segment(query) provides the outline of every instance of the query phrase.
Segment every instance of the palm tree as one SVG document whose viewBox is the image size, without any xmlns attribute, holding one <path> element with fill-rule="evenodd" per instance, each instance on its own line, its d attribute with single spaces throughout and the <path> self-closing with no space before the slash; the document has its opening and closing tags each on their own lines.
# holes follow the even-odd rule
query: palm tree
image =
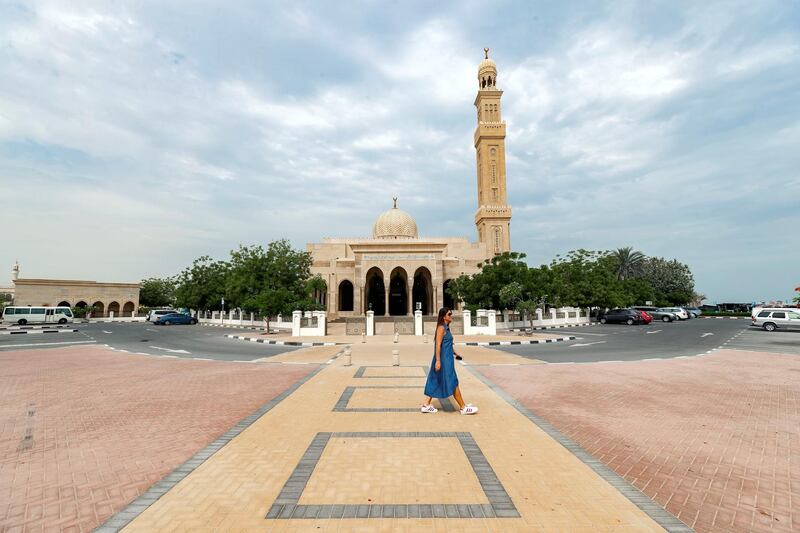
<svg viewBox="0 0 800 533">
<path fill-rule="evenodd" d="M 613 257 L 616 263 L 616 273 L 618 280 L 623 280 L 638 272 L 646 258 L 644 254 L 638 251 L 634 251 L 632 247 L 624 247 L 611 252 L 611 257 Z"/>
</svg>

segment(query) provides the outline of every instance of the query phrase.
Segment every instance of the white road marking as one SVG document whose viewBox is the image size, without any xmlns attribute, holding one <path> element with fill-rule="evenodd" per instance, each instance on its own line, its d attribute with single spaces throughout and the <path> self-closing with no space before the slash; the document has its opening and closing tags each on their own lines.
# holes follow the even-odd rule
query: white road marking
<svg viewBox="0 0 800 533">
<path fill-rule="evenodd" d="M 15 347 L 45 346 L 60 345 L 71 345 L 78 344 L 95 343 L 98 341 L 92 340 L 88 341 L 77 341 L 63 342 L 41 343 L 15 344 L 6 344 L 0 345 L 0 349 L 4 348 Z"/>
<path fill-rule="evenodd" d="M 155 332 L 159 331 L 159 330 L 148 328 L 146 328 L 147 331 L 151 331 Z"/>
<path fill-rule="evenodd" d="M 104 333 L 109 334 L 113 333 L 111 331 L 103 330 L 102 331 Z"/>
<path fill-rule="evenodd" d="M 608 341 L 595 341 L 597 342 L 585 343 L 581 343 L 570 345 L 570 347 L 581 347 L 593 345 L 598 344 L 605 343 Z"/>
<path fill-rule="evenodd" d="M 648 331 L 647 334 L 654 334 L 659 333 L 663 330 L 657 330 L 653 331 Z"/>
<path fill-rule="evenodd" d="M 184 350 L 180 349 L 176 350 L 174 349 L 170 349 L 154 346 L 148 346 L 151 348 L 168 352 L 173 353 L 187 354 L 191 354 L 191 352 Z"/>
<path fill-rule="evenodd" d="M 702 333 L 701 338 L 703 338 L 709 336 L 715 335 L 713 334 L 715 333 L 708 332 L 703 334 Z"/>
<path fill-rule="evenodd" d="M 592 333 L 581 331 L 579 332 L 566 332 L 569 333 L 574 333 L 582 335 L 599 336 L 608 336 L 608 334 L 598 333 Z"/>
</svg>

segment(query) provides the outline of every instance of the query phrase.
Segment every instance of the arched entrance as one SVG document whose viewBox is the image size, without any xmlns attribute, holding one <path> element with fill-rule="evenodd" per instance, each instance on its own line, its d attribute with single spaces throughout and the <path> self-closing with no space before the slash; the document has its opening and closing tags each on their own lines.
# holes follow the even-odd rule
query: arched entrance
<svg viewBox="0 0 800 533">
<path fill-rule="evenodd" d="M 92 313 L 94 317 L 104 317 L 105 315 L 105 307 L 102 301 L 97 301 L 92 305 L 93 309 Z"/>
<path fill-rule="evenodd" d="M 135 309 L 134 303 L 129 301 L 125 303 L 122 309 L 123 316 L 131 316 Z"/>
<path fill-rule="evenodd" d="M 365 287 L 366 287 L 365 296 L 365 311 L 372 310 L 376 316 L 382 316 L 386 314 L 385 297 L 385 289 L 382 271 L 377 267 L 373 267 L 367 271 Z"/>
<path fill-rule="evenodd" d="M 392 271 L 390 279 L 389 302 L 389 314 L 393 316 L 404 316 L 408 314 L 408 297 L 407 293 L 408 277 L 406 271 L 401 267 L 397 267 Z"/>
<path fill-rule="evenodd" d="M 66 301 L 62 301 L 56 305 L 59 307 L 71 307 L 70 303 Z"/>
<path fill-rule="evenodd" d="M 417 302 L 421 303 L 422 315 L 429 315 L 434 313 L 432 294 L 433 296 L 432 277 L 429 270 L 424 267 L 419 267 L 414 275 L 412 295 L 415 311 Z"/>
<path fill-rule="evenodd" d="M 443 306 L 444 306 L 450 309 L 455 309 L 455 302 L 452 296 L 448 292 L 449 284 L 453 280 L 449 279 L 444 282 L 443 287 Z"/>
<path fill-rule="evenodd" d="M 80 301 L 74 305 L 77 308 L 87 308 L 88 306 L 88 304 L 84 301 Z"/>
<path fill-rule="evenodd" d="M 353 284 L 348 280 L 344 280 L 340 282 L 338 289 L 338 311 L 353 311 L 353 305 L 354 301 L 353 294 Z"/>
<path fill-rule="evenodd" d="M 114 301 L 115 302 L 111 302 L 108 306 L 108 310 L 109 316 L 113 312 L 115 317 L 119 316 L 120 306 L 118 302 Z"/>
</svg>

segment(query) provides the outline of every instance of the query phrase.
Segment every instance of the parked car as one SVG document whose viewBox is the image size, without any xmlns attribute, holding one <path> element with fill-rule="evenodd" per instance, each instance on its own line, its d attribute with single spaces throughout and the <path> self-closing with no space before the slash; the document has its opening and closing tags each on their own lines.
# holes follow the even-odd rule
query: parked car
<svg viewBox="0 0 800 533">
<path fill-rule="evenodd" d="M 800 331 L 800 310 L 784 310 L 762 309 L 756 315 L 752 317 L 752 326 L 761 327 L 765 330 L 771 332 L 777 329 L 797 330 Z"/>
<path fill-rule="evenodd" d="M 663 322 L 671 322 L 679 319 L 675 313 L 664 311 L 654 307 L 641 306 L 639 307 L 634 307 L 634 309 L 645 312 L 654 320 L 659 320 Z"/>
<path fill-rule="evenodd" d="M 684 309 L 689 313 L 691 318 L 696 318 L 702 315 L 702 310 L 697 307 L 685 307 Z"/>
<path fill-rule="evenodd" d="M 162 316 L 169 314 L 176 313 L 175 309 L 154 309 L 149 311 L 146 317 L 147 321 L 155 322 L 156 319 Z"/>
<path fill-rule="evenodd" d="M 612 323 L 624 323 L 630 325 L 637 324 L 641 324 L 645 321 L 638 311 L 631 309 L 612 309 L 600 317 L 599 321 L 601 324 Z"/>
<path fill-rule="evenodd" d="M 197 324 L 197 319 L 188 315 L 180 313 L 173 312 L 171 313 L 159 316 L 154 322 L 155 325 L 190 324 L 192 325 Z"/>
<path fill-rule="evenodd" d="M 685 309 L 678 307 L 664 307 L 657 310 L 661 311 L 673 313 L 679 320 L 685 320 L 689 319 L 689 314 Z"/>
<path fill-rule="evenodd" d="M 641 315 L 644 324 L 649 324 L 651 323 L 653 319 L 649 314 L 647 311 L 641 310 L 636 311 Z"/>
</svg>

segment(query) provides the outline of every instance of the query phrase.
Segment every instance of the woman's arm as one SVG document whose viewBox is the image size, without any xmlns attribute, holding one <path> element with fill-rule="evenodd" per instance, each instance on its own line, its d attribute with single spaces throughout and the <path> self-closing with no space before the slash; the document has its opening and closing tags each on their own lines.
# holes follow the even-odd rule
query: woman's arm
<svg viewBox="0 0 800 533">
<path fill-rule="evenodd" d="M 435 355 L 436 357 L 435 370 L 439 371 L 441 367 L 441 348 L 443 340 L 445 330 L 443 326 L 438 326 L 436 334 L 436 341 Z"/>
</svg>

